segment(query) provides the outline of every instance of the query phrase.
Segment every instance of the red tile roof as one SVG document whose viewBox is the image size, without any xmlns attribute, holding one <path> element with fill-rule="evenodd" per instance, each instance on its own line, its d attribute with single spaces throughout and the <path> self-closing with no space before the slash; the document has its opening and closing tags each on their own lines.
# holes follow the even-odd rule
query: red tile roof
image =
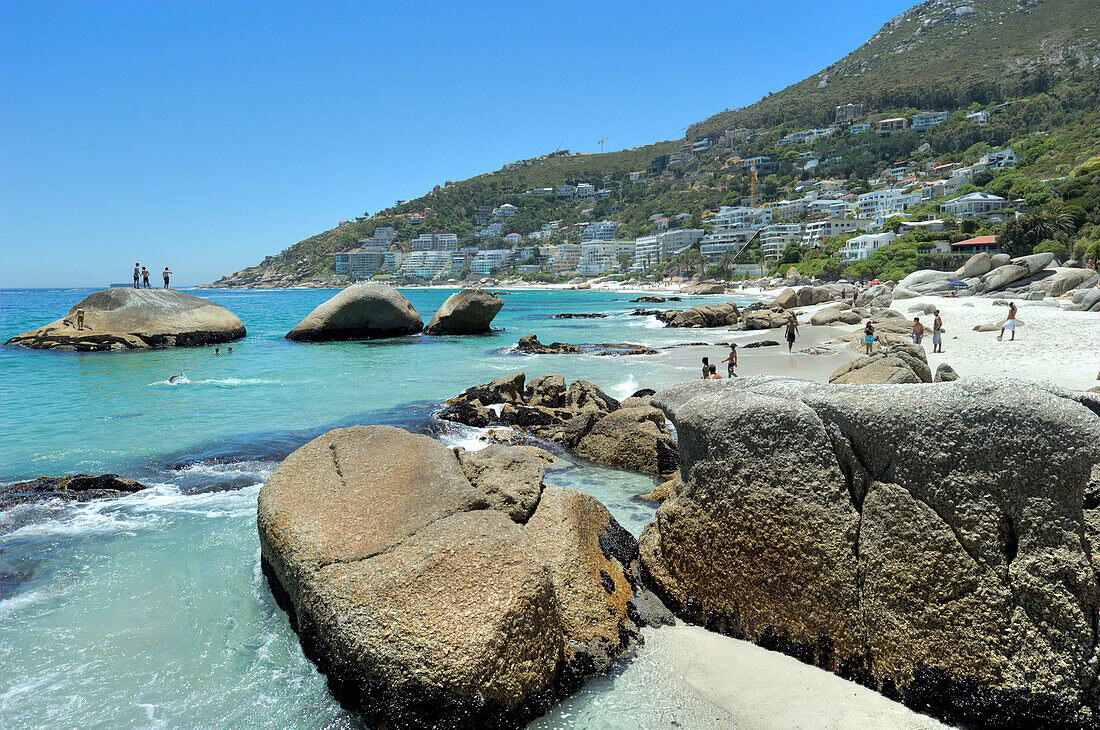
<svg viewBox="0 0 1100 730">
<path fill-rule="evenodd" d="M 985 236 L 980 236 L 951 244 L 953 247 L 960 246 L 987 245 L 996 244 L 996 235 L 987 235 Z"/>
</svg>

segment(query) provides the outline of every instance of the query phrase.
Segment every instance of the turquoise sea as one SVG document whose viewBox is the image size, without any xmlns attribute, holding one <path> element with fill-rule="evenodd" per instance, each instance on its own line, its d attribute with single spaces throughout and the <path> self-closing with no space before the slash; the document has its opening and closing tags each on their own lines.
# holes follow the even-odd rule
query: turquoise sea
<svg viewBox="0 0 1100 730">
<path fill-rule="evenodd" d="M 666 356 L 526 356 L 509 352 L 520 336 L 536 333 L 543 342 L 635 342 L 660 347 L 713 338 L 716 334 L 664 329 L 651 317 L 629 317 L 636 294 L 589 291 L 511 291 L 490 335 L 461 337 L 411 337 L 369 342 L 304 344 L 285 341 L 281 336 L 335 290 L 193 291 L 236 312 L 249 334 L 216 357 L 212 348 L 103 353 L 56 353 L 0 346 L 0 480 L 8 482 L 47 474 L 118 472 L 154 486 L 129 497 L 82 504 L 20 507 L 0 513 L 0 723 L 5 727 L 360 727 L 359 722 L 331 700 L 322 677 L 306 658 L 260 574 L 254 510 L 259 486 L 286 454 L 330 427 L 383 422 L 434 435 L 451 444 L 472 444 L 476 432 L 431 418 L 442 400 L 474 384 L 523 369 L 529 378 L 550 373 L 591 380 L 616 397 L 698 376 L 694 368 L 676 368 Z M 661 692 L 660 663 L 648 648 L 609 677 L 598 678 L 535 724 L 541 727 L 662 727 L 707 715 L 687 698 Z M 547 479 L 594 494 L 636 535 L 651 518 L 654 507 L 633 498 L 653 487 L 650 478 L 578 462 Z M 92 289 L 0 291 L 0 338 L 5 339 L 58 318 Z M 404 290 L 426 321 L 451 290 Z M 558 312 L 602 312 L 606 319 L 551 319 Z M 726 296 L 687 298 L 661 307 L 681 308 Z M 166 382 L 178 372 L 187 376 L 181 385 Z"/>
</svg>

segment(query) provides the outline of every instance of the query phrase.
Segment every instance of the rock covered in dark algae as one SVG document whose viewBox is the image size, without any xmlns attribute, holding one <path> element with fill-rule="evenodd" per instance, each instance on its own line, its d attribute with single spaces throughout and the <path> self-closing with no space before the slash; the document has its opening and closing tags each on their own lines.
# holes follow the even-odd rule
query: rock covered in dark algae
<svg viewBox="0 0 1100 730">
<path fill-rule="evenodd" d="M 260 490 L 257 515 L 263 570 L 279 603 L 287 611 L 306 653 L 327 676 L 332 694 L 375 726 L 403 728 L 520 727 L 582 684 L 586 676 L 607 670 L 638 636 L 634 620 L 636 542 L 595 498 L 566 488 L 543 486 L 539 460 L 523 447 L 497 447 L 485 456 L 454 450 L 428 437 L 384 426 L 357 426 L 328 432 L 289 455 Z"/>
<path fill-rule="evenodd" d="M 33 480 L 0 485 L 0 509 L 7 509 L 19 504 L 44 501 L 53 499 L 84 502 L 94 499 L 117 497 L 145 489 L 146 486 L 136 481 L 113 474 L 92 475 L 76 474 L 58 478 L 42 477 Z"/>
<path fill-rule="evenodd" d="M 768 377 L 676 385 L 651 400 L 675 422 L 682 456 L 681 486 L 672 490 L 639 540 L 645 579 L 679 616 L 817 664 L 947 721 L 973 727 L 1094 727 L 1100 650 L 1097 622 L 1100 599 L 1100 396 L 1028 382 L 997 379 L 890 385 L 830 385 Z"/>
</svg>

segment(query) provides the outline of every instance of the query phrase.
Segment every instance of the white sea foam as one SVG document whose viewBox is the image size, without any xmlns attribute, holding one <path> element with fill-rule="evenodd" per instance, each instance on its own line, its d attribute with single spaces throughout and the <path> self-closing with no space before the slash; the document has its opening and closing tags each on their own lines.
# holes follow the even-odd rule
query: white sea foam
<svg viewBox="0 0 1100 730">
<path fill-rule="evenodd" d="M 616 398 L 620 400 L 624 399 L 630 396 L 640 388 L 640 387 L 632 372 L 626 380 L 611 387 L 611 394 Z"/>
<path fill-rule="evenodd" d="M 196 462 L 181 468 L 178 472 L 185 475 L 206 476 L 221 478 L 234 477 L 253 477 L 259 482 L 265 481 L 274 471 L 277 466 L 273 461 L 249 460 L 228 463 L 210 462 Z"/>
<path fill-rule="evenodd" d="M 192 381 L 185 375 L 174 380 L 168 379 L 150 382 L 148 386 L 163 386 L 200 385 L 230 388 L 254 385 L 273 385 L 282 384 L 281 380 L 262 378 L 227 378 L 203 379 Z"/>
</svg>

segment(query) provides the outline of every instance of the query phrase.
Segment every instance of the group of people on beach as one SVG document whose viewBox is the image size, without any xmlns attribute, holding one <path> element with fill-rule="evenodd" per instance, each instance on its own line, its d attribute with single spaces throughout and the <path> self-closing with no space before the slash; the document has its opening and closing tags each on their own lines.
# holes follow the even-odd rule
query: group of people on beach
<svg viewBox="0 0 1100 730">
<path fill-rule="evenodd" d="M 133 288 L 151 288 L 149 280 L 150 271 L 139 263 L 135 263 L 133 273 Z M 166 266 L 162 272 L 163 282 L 163 288 L 168 290 L 170 277 L 173 272 Z"/>
<path fill-rule="evenodd" d="M 939 309 L 933 311 L 934 317 L 932 336 L 933 348 L 933 353 L 942 353 L 942 336 L 944 331 L 942 318 Z M 913 322 L 912 339 L 914 344 L 918 345 L 922 344 L 925 328 L 919 316 L 915 316 Z M 872 321 L 868 320 L 866 327 L 870 330 L 869 334 L 865 336 L 865 344 L 867 344 L 867 354 L 870 354 L 870 343 L 873 343 L 873 328 Z"/>
<path fill-rule="evenodd" d="M 717 373 L 717 365 L 709 363 L 709 357 L 705 356 L 702 359 L 702 380 L 713 380 L 722 379 L 722 376 Z M 732 378 L 737 377 L 735 370 L 737 363 L 737 347 L 736 343 L 731 343 L 729 356 L 719 362 L 727 363 L 727 377 Z"/>
</svg>

